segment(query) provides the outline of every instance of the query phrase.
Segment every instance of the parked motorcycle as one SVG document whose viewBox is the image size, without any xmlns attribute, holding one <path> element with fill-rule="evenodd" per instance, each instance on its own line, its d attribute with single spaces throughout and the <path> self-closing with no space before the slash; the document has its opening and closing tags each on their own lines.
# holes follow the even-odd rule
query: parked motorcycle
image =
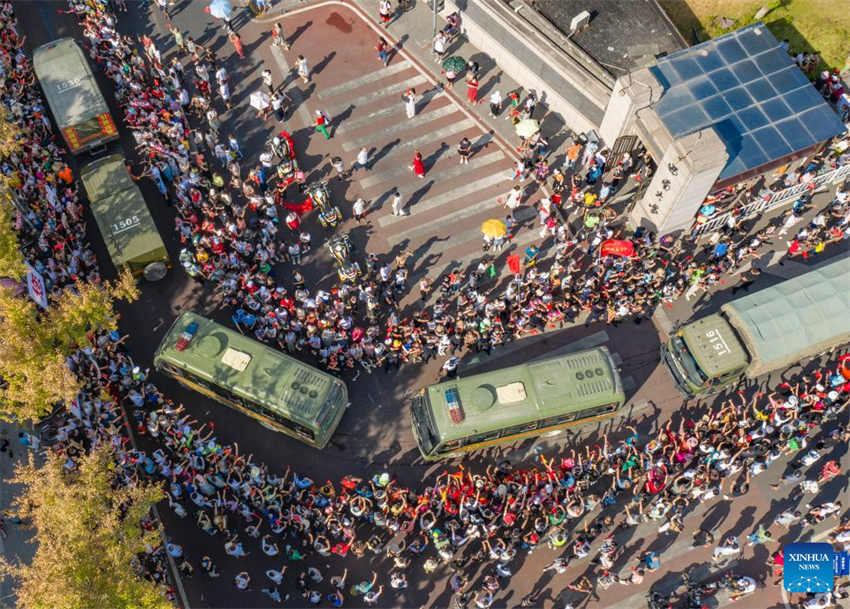
<svg viewBox="0 0 850 609">
<path fill-rule="evenodd" d="M 307 188 L 307 193 L 316 208 L 318 208 L 318 218 L 321 225 L 325 228 L 334 228 L 342 221 L 342 214 L 338 207 L 332 203 L 328 189 L 327 183 L 323 181 L 311 183 Z"/>
<path fill-rule="evenodd" d="M 337 263 L 338 268 L 337 270 L 339 279 L 344 282 L 352 282 L 362 275 L 362 271 L 359 264 L 352 259 L 353 246 L 347 233 L 335 237 L 330 240 L 328 244 L 329 251 Z"/>
</svg>

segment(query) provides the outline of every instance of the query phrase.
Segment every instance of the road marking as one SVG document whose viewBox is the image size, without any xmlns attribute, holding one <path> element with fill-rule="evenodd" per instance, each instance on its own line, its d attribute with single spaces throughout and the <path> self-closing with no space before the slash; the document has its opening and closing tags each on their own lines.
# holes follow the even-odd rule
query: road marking
<svg viewBox="0 0 850 609">
<path fill-rule="evenodd" d="M 464 197 L 468 196 L 476 192 L 503 182 L 506 178 L 505 172 L 490 175 L 454 189 L 445 193 L 426 199 L 417 203 L 413 208 L 408 210 L 412 214 L 418 214 L 435 209 L 443 205 Z M 381 227 L 385 227 L 405 219 L 405 217 L 401 217 L 389 215 L 378 218 L 378 223 Z"/>
<path fill-rule="evenodd" d="M 476 156 L 466 165 L 458 165 L 453 168 L 442 171 L 436 174 L 443 181 L 459 177 L 468 171 L 484 167 L 489 164 L 498 162 L 504 158 L 504 154 L 499 150 L 486 155 Z M 403 164 L 377 172 L 373 171 L 358 181 L 362 188 L 367 189 L 383 182 L 389 181 L 401 176 L 405 176 L 409 175 L 410 171 L 406 165 Z M 450 155 L 454 156 L 454 152 L 451 152 Z"/>
<path fill-rule="evenodd" d="M 442 239 L 438 242 L 440 250 L 444 251 L 471 243 L 479 245 L 482 243 L 482 233 L 477 225 L 469 229 L 462 232 L 452 234 L 447 239 Z M 418 239 L 412 237 L 408 237 L 411 241 L 411 245 L 414 246 L 418 240 L 423 240 L 431 236 L 429 231 L 433 232 L 435 227 L 426 225 L 423 230 L 417 231 L 418 235 Z M 519 209 L 515 215 L 518 221 L 525 221 L 529 217 L 520 217 L 520 215 L 533 217 L 534 211 L 530 209 Z M 392 241 L 396 242 L 404 238 L 404 233 L 398 234 L 391 234 Z M 519 234 L 528 230 L 539 233 L 538 229 L 532 228 L 528 229 L 524 228 Z M 509 243 L 505 243 L 505 248 L 508 244 Z"/>
<path fill-rule="evenodd" d="M 390 85 L 355 98 L 351 98 L 342 103 L 334 104 L 326 107 L 327 113 L 331 116 L 344 112 L 349 106 L 359 107 L 380 99 L 383 97 L 402 93 L 409 88 L 413 87 L 426 85 L 428 81 L 421 75 L 416 75 L 401 82 Z"/>
<path fill-rule="evenodd" d="M 413 65 L 406 60 L 400 60 L 391 64 L 391 65 L 369 73 L 363 76 L 322 90 L 318 95 L 321 98 L 326 98 L 335 97 L 342 93 L 350 91 L 381 80 L 408 69 L 413 69 Z"/>
<path fill-rule="evenodd" d="M 298 113 L 305 125 L 309 126 L 313 124 L 313 119 L 301 95 L 299 87 L 290 87 L 288 94 L 297 108 Z M 271 50 L 272 56 L 283 76 L 286 77 L 291 71 L 283 53 L 276 45 L 272 45 Z"/>
<path fill-rule="evenodd" d="M 442 223 L 451 223 L 460 221 L 477 215 L 489 210 L 491 215 L 502 213 L 499 209 L 494 197 L 489 197 L 471 204 L 465 203 L 463 207 L 454 211 L 444 213 L 438 220 Z M 407 229 L 390 234 L 397 238 L 413 238 L 433 235 L 434 227 L 427 224 L 418 224 Z M 535 211 L 529 206 L 522 206 L 514 214 L 515 219 L 519 224 L 535 217 Z M 480 236 L 478 229 L 473 229 L 476 234 Z M 529 227 L 523 227 L 523 231 Z"/>
<path fill-rule="evenodd" d="M 380 130 L 381 136 L 390 139 L 393 135 L 413 129 L 426 127 L 429 122 L 438 120 L 453 114 L 458 114 L 459 118 L 463 116 L 454 104 L 450 104 L 421 114 L 412 119 L 405 118 L 389 127 Z M 365 136 L 347 140 L 343 144 L 343 151 L 349 151 L 357 149 L 364 145 L 368 145 L 374 141 L 375 133 L 374 132 Z M 393 102 L 403 107 L 403 103 L 400 101 Z M 459 123 L 467 119 L 460 119 Z"/>
<path fill-rule="evenodd" d="M 480 202 L 465 206 L 452 212 L 448 212 L 442 215 L 439 220 L 441 222 L 456 222 L 479 214 L 489 209 L 496 210 L 494 213 L 501 213 L 495 204 L 495 198 L 488 198 Z M 392 233 L 392 236 L 399 238 L 413 238 L 423 235 L 430 235 L 434 230 L 433 226 L 425 224 L 415 226 L 407 230 L 396 233 Z M 535 211 L 530 207 L 525 206 L 520 208 L 513 214 L 518 223 L 535 217 Z M 476 233 L 480 238 L 480 232 L 475 228 Z"/>
<path fill-rule="evenodd" d="M 436 148 L 437 142 L 443 139 L 452 136 L 456 136 L 461 132 L 476 127 L 475 121 L 468 119 L 464 119 L 453 124 L 420 136 L 403 141 L 393 146 L 392 151 L 394 153 L 402 149 L 409 148 L 415 149 L 420 147 L 425 148 L 426 152 Z M 427 154 L 423 155 L 427 158 Z"/>
<path fill-rule="evenodd" d="M 337 128 L 337 133 L 345 133 L 373 123 L 377 120 L 390 117 L 396 114 L 405 115 L 403 102 L 385 107 L 355 119 L 347 119 Z M 417 109 L 430 102 L 430 100 L 438 95 L 439 91 L 430 89 L 421 95 L 417 101 Z M 456 107 L 451 102 L 449 107 Z"/>
</svg>

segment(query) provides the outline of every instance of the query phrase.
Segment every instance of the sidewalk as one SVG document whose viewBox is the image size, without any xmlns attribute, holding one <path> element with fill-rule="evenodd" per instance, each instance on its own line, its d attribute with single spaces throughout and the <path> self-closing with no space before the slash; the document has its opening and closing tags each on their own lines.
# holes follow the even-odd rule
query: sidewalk
<svg viewBox="0 0 850 609">
<path fill-rule="evenodd" d="M 4 423 L 0 428 L 0 438 L 5 437 L 9 442 L 6 452 L 0 453 L 0 513 L 10 509 L 19 489 L 16 485 L 11 485 L 8 481 L 13 477 L 15 465 L 29 458 L 29 450 L 19 443 L 17 437 L 22 428 L 9 423 Z M 36 547 L 32 540 L 32 530 L 13 523 L 4 518 L 5 529 L 7 534 L 6 538 L 0 537 L 0 554 L 11 563 L 20 562 L 28 563 L 33 559 Z M 10 578 L 0 578 L 0 607 L 13 607 L 17 605 L 14 592 L 14 581 Z"/>
</svg>

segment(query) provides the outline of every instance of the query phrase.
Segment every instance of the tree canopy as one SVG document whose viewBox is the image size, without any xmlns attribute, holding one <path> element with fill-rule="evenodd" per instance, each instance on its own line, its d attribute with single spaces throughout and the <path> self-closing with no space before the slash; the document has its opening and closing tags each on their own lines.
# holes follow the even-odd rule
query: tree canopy
<svg viewBox="0 0 850 609">
<path fill-rule="evenodd" d="M 0 377 L 4 383 L 0 387 L 0 418 L 20 421 L 39 418 L 49 413 L 58 401 L 71 401 L 80 390 L 80 382 L 67 367 L 66 359 L 73 351 L 86 345 L 90 333 L 102 330 L 111 330 L 117 328 L 117 317 L 114 311 L 114 300 L 119 299 L 132 301 L 139 297 L 135 280 L 129 272 L 125 272 L 114 282 L 105 282 L 101 284 L 79 283 L 68 287 L 52 298 L 46 311 L 41 311 L 26 295 L 18 296 L 9 287 L 0 287 Z"/>
<path fill-rule="evenodd" d="M 120 607 L 128 609 L 171 609 L 171 604 L 153 583 L 136 575 L 130 566 L 147 544 L 154 547 L 160 543 L 159 530 L 147 531 L 139 525 L 153 505 L 163 498 L 163 490 L 149 484 L 125 486 L 114 484 L 114 464 L 110 445 L 101 445 L 79 459 L 79 468 L 69 473 L 65 467 L 65 456 L 50 455 L 43 467 L 37 467 L 32 459 L 17 466 L 12 483 L 22 485 L 24 490 L 14 501 L 17 515 L 30 521 L 35 529 L 38 545 L 32 564 L 10 564 L 0 557 L 0 572 L 15 578 L 20 585 L 17 589 L 18 605 L 32 609 L 74 609 L 100 607 Z"/>
</svg>

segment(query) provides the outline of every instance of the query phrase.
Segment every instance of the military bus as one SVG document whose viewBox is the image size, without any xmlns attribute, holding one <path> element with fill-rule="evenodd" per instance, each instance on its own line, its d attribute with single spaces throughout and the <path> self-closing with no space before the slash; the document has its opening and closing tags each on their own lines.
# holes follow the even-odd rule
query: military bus
<svg viewBox="0 0 850 609">
<path fill-rule="evenodd" d="M 156 369 L 183 384 L 255 419 L 266 427 L 286 434 L 316 448 L 325 448 L 348 406 L 348 393 L 343 381 L 272 348 L 192 312 L 186 312 L 176 319 L 155 352 L 154 363 Z"/>
<path fill-rule="evenodd" d="M 428 460 L 450 457 L 462 452 L 530 437 L 611 416 L 624 404 L 625 396 L 618 370 L 607 348 L 599 347 L 569 354 L 430 385 L 413 398 L 411 405 L 412 429 L 421 453 Z"/>
<path fill-rule="evenodd" d="M 83 52 L 73 38 L 62 38 L 40 46 L 33 51 L 33 67 L 57 124 L 71 153 L 77 154 L 100 147 L 118 138 L 118 133 L 105 101 Z"/>
<path fill-rule="evenodd" d="M 90 201 L 91 209 L 116 269 L 128 267 L 134 275 L 142 275 L 152 282 L 164 277 L 170 265 L 168 253 L 140 190 L 129 174 L 121 155 L 115 154 L 103 158 L 86 165 L 81 171 L 81 178 Z"/>
<path fill-rule="evenodd" d="M 721 313 L 712 314 L 677 328 L 661 348 L 662 358 L 678 389 L 687 397 L 695 397 L 716 392 L 744 377 L 754 378 L 772 371 L 782 369 L 850 341 L 850 256 L 842 256 L 839 260 L 821 265 L 796 277 L 721 305 Z"/>
</svg>

